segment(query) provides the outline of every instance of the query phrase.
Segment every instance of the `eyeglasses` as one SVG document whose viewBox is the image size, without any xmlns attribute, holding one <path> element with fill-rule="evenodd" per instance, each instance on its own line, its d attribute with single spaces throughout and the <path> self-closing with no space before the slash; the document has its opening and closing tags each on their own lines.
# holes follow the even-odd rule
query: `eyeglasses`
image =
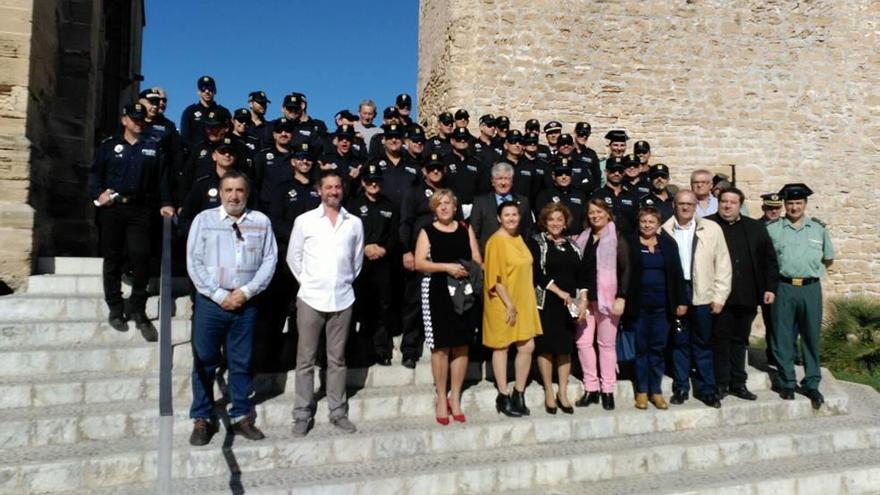
<svg viewBox="0 0 880 495">
<path fill-rule="evenodd" d="M 234 230 L 236 237 L 238 241 L 244 241 L 244 238 L 236 222 L 232 224 L 232 229 Z"/>
<path fill-rule="evenodd" d="M 198 89 L 201 92 L 209 92 L 214 93 L 215 91 L 215 89 L 208 87 L 203 87 Z"/>
</svg>

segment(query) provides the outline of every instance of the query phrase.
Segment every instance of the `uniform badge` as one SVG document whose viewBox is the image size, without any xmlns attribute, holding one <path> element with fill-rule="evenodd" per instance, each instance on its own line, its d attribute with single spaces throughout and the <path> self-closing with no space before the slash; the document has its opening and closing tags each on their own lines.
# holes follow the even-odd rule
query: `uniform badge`
<svg viewBox="0 0 880 495">
<path fill-rule="evenodd" d="M 142 149 L 141 151 L 143 155 L 148 156 L 155 157 L 156 155 L 156 150 L 152 149 Z"/>
<path fill-rule="evenodd" d="M 294 200 L 297 198 L 298 194 L 296 190 L 294 189 L 290 189 L 288 192 L 288 196 L 293 200 Z"/>
<path fill-rule="evenodd" d="M 202 149 L 200 152 L 200 158 L 201 158 L 207 155 L 207 151 L 206 149 Z"/>
<path fill-rule="evenodd" d="M 575 173 L 580 174 L 582 170 L 581 168 L 572 168 L 573 173 Z"/>
<path fill-rule="evenodd" d="M 418 174 L 417 173 L 417 171 L 412 167 L 404 167 L 404 170 L 414 175 Z"/>
<path fill-rule="evenodd" d="M 646 205 L 651 206 L 655 203 L 654 202 L 652 199 L 646 199 L 645 202 Z"/>
<path fill-rule="evenodd" d="M 455 173 L 456 171 L 456 165 L 454 164 L 450 164 L 449 167 L 450 172 Z"/>
<path fill-rule="evenodd" d="M 474 172 L 477 172 L 478 170 L 478 168 L 476 166 L 472 165 L 466 165 L 467 170 Z"/>
<path fill-rule="evenodd" d="M 553 195 L 552 200 L 554 203 L 558 203 L 560 202 L 560 198 L 558 196 L 554 196 Z"/>
<path fill-rule="evenodd" d="M 571 203 L 580 205 L 582 202 L 580 198 L 575 198 L 574 197 L 570 198 L 570 200 Z"/>
<path fill-rule="evenodd" d="M 114 152 L 117 153 L 122 153 L 123 149 L 124 151 L 124 146 L 121 144 L 116 144 L 118 145 L 114 146 Z"/>
<path fill-rule="evenodd" d="M 425 192 L 425 196 L 428 198 L 432 197 L 433 193 L 433 190 L 429 189 L 426 189 Z"/>
<path fill-rule="evenodd" d="M 439 146 L 441 144 L 440 140 L 435 139 L 434 141 L 433 139 L 433 143 L 435 146 Z"/>
<path fill-rule="evenodd" d="M 612 198 L 608 197 L 607 197 L 605 198 L 604 198 L 606 203 L 609 205 L 612 205 L 613 203 L 613 202 Z"/>
<path fill-rule="evenodd" d="M 255 150 L 255 145 L 252 143 L 245 143 L 248 148 L 252 150 Z"/>
<path fill-rule="evenodd" d="M 268 152 L 270 153 L 267 153 L 265 157 L 266 157 L 267 160 L 273 160 L 275 158 L 274 153 Z"/>
<path fill-rule="evenodd" d="M 380 215 L 385 218 L 391 218 L 392 216 L 392 211 L 380 210 Z"/>
<path fill-rule="evenodd" d="M 526 170 L 522 170 L 520 171 L 521 175 L 526 176 L 532 176 L 531 171 Z"/>
<path fill-rule="evenodd" d="M 382 170 L 384 170 L 387 166 L 387 162 L 384 160 L 380 160 L 379 163 L 378 163 Z"/>
<path fill-rule="evenodd" d="M 305 130 L 300 130 L 299 133 L 305 136 L 309 136 L 311 135 L 311 131 Z"/>
<path fill-rule="evenodd" d="M 362 205 L 359 209 L 362 216 L 366 216 L 368 212 L 368 208 L 366 205 Z"/>
<path fill-rule="evenodd" d="M 201 111 L 197 111 L 194 113 L 194 117 L 197 119 L 198 119 L 202 116 L 202 112 Z"/>
<path fill-rule="evenodd" d="M 216 188 L 210 188 L 208 191 L 208 196 L 212 198 L 215 198 L 218 194 L 218 189 Z"/>
<path fill-rule="evenodd" d="M 632 205 L 632 200 L 624 199 L 622 199 L 621 202 L 622 204 L 627 205 Z"/>
<path fill-rule="evenodd" d="M 334 162 L 329 163 L 325 164 L 325 166 L 331 169 L 335 169 L 337 168 L 337 164 Z"/>
</svg>

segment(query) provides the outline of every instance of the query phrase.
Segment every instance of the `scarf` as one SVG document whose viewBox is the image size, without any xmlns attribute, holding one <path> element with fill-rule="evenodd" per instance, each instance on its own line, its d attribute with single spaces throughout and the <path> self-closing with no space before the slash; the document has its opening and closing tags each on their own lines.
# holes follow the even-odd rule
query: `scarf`
<svg viewBox="0 0 880 495">
<path fill-rule="evenodd" d="M 603 314 L 610 315 L 617 291 L 617 249 L 618 241 L 614 222 L 609 222 L 601 232 L 596 254 L 597 260 L 597 302 L 599 311 Z M 591 232 L 589 228 L 581 233 L 575 242 L 580 249 L 584 249 L 590 240 Z"/>
</svg>

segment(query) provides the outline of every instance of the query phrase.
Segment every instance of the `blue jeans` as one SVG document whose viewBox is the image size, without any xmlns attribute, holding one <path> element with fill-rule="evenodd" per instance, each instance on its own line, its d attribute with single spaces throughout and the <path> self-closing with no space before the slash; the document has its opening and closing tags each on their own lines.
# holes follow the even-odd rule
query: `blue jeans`
<svg viewBox="0 0 880 495">
<path fill-rule="evenodd" d="M 232 404 L 229 416 L 234 423 L 252 412 L 253 406 L 249 398 L 251 387 L 250 367 L 254 326 L 256 318 L 256 307 L 250 303 L 236 311 L 226 311 L 207 297 L 197 293 L 195 301 L 192 336 L 193 359 L 192 384 L 193 400 L 189 416 L 194 419 L 212 419 L 214 403 L 213 388 L 217 369 L 222 360 L 221 345 L 225 341 L 228 375 L 228 389 Z"/>
<path fill-rule="evenodd" d="M 682 319 L 682 331 L 673 333 L 673 390 L 687 394 L 690 390 L 690 370 L 695 369 L 694 383 L 696 395 L 700 397 L 712 394 L 717 394 L 717 388 L 715 383 L 713 357 L 709 342 L 711 337 L 713 323 L 709 305 L 688 306 L 687 314 Z M 688 300 L 692 300 L 692 289 L 689 284 L 686 291 Z"/>
<path fill-rule="evenodd" d="M 636 356 L 635 361 L 636 387 L 637 393 L 661 394 L 661 384 L 665 371 L 665 351 L 667 344 L 670 326 L 666 314 L 666 308 L 641 308 L 633 326 L 635 333 Z"/>
</svg>

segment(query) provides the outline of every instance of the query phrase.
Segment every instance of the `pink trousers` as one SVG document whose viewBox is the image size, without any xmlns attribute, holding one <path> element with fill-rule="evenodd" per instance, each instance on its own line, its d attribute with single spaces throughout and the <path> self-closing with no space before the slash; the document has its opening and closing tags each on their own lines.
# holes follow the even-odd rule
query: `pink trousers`
<svg viewBox="0 0 880 495">
<path fill-rule="evenodd" d="M 600 392 L 600 385 L 599 372 L 601 372 L 601 392 L 613 393 L 616 382 L 616 367 L 617 363 L 616 344 L 616 339 L 619 317 L 599 313 L 597 302 L 589 302 L 590 313 L 587 317 L 586 322 L 578 323 L 575 334 L 577 351 L 584 374 L 583 381 L 586 392 Z M 598 360 L 594 345 L 594 341 L 598 341 Z"/>
</svg>

